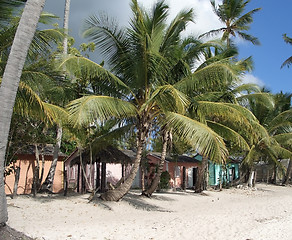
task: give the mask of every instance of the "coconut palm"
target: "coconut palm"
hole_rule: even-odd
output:
[[[281,66],[282,69],[284,66],[290,67],[289,66],[291,65],[292,61],[292,57],[289,57],[289,58],[285,60]],[[288,37],[287,34],[283,34],[283,38],[286,43],[291,44],[292,44],[292,38]]]
[[[238,117],[242,118],[246,117],[242,115],[239,110],[227,110],[227,106],[222,105],[224,104],[212,103],[211,101],[220,101],[220,97],[216,100],[214,98],[210,98],[214,91],[223,91],[233,85],[237,78],[237,75],[244,71],[242,61],[236,62],[232,59],[233,55],[237,53],[236,49],[230,47],[226,48],[222,42],[214,40],[205,43],[193,38],[188,38],[183,41],[180,52],[182,55],[180,59],[171,72],[170,70],[166,77],[168,82],[180,85],[180,83],[176,83],[183,78],[186,79],[189,77],[193,78],[193,83],[196,83],[196,77],[200,79],[200,74],[204,72],[204,68],[210,66],[209,71],[213,68],[212,64],[218,65],[223,64],[233,69],[234,75],[226,78],[222,76],[219,81],[215,81],[215,80],[208,82],[208,86],[202,83],[195,84],[195,86],[191,88],[191,91],[184,89],[188,95],[194,102],[190,106],[186,114],[193,119],[199,122],[201,121],[206,124],[211,128],[218,125],[206,122],[205,117],[211,119],[215,117],[219,120],[218,113],[223,118],[230,120],[237,123],[237,127],[242,126],[241,124],[238,124]],[[150,186],[143,194],[147,196],[151,196],[157,187],[159,182],[160,176],[163,170],[166,153],[167,143],[170,131],[165,126],[162,134],[162,153],[155,177]],[[244,139],[233,130],[232,130],[226,126],[217,133],[226,139],[240,145],[244,150],[249,149],[247,144]],[[208,163],[207,155],[203,159],[201,171],[199,171],[196,192],[202,192],[203,188],[204,173]],[[213,109],[213,117],[212,114],[201,111],[201,107],[208,103]],[[211,160],[215,162],[222,163],[216,159]],[[205,61],[202,62],[203,56]],[[194,153],[197,149],[193,149]],[[201,64],[196,64],[201,61]],[[195,69],[194,72],[190,69]],[[237,114],[235,116],[230,114]],[[205,99],[202,95],[205,95]]]
[[[34,35],[41,12],[44,6],[45,0],[28,0],[26,4],[18,27],[16,33],[7,64],[6,65],[0,89],[0,98],[2,113],[0,117],[0,127],[1,133],[0,140],[0,176],[5,176],[4,175],[4,165],[7,142],[13,108],[21,74],[28,50]],[[0,224],[4,224],[8,218],[6,200],[3,178],[0,177]]]
[[[237,35],[243,39],[258,45],[259,43],[258,39],[246,33],[250,29],[250,25],[253,21],[253,14],[259,11],[262,8],[257,8],[245,13],[244,12],[245,9],[250,0],[223,0],[222,4],[216,5],[215,0],[210,0],[211,4],[215,13],[219,18],[221,22],[225,24],[225,27],[210,31],[201,35],[202,36],[206,36],[214,34],[223,33],[222,40],[227,41],[227,45],[230,46],[230,34],[234,37]]]
[[[52,192],[53,183],[57,164],[59,152],[60,150],[62,140],[63,130],[61,123],[60,121],[57,125],[56,143],[54,147],[53,158],[49,172],[43,184],[42,185],[42,189],[45,189]],[[63,26],[65,34],[63,42],[63,53],[65,56],[68,52],[68,34],[69,18],[70,0],[66,0],[65,2]]]
[[[175,85],[171,85],[166,78],[167,74],[179,60],[178,47],[181,32],[192,18],[192,11],[184,11],[178,14],[168,26],[166,22],[168,8],[163,1],[156,4],[150,14],[146,12],[138,5],[137,1],[133,0],[131,5],[133,16],[130,28],[122,31],[105,16],[100,18],[92,17],[87,21],[85,35],[91,38],[102,51],[112,69],[112,73],[95,63],[85,58],[73,56],[64,60],[63,65],[66,65],[66,69],[75,75],[81,75],[91,77],[97,76],[107,82],[108,87],[112,88],[116,97],[108,96],[85,96],[70,103],[69,108],[71,121],[75,126],[91,124],[96,118],[102,120],[112,118],[134,118],[136,122],[137,144],[137,153],[131,173],[124,183],[116,189],[107,192],[100,197],[105,200],[118,200],[126,194],[130,188],[139,166],[143,148],[150,126],[154,120],[162,127],[166,126],[173,129],[174,134],[189,140],[193,147],[211,159],[223,162],[226,158],[227,152],[222,138],[203,123],[190,118],[184,115],[189,100],[181,90],[191,90],[201,83],[205,86],[214,85],[214,81],[220,82],[222,78],[233,74],[227,63],[213,64],[180,81]]]

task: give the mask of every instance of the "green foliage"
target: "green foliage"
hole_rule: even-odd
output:
[[[161,176],[159,185],[159,189],[169,189],[170,187],[169,182],[171,178],[171,177],[168,171],[165,171],[161,173]]]

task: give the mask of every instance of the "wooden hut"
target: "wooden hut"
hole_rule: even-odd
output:
[[[112,146],[108,146],[94,153],[90,156],[90,151],[85,151],[81,153],[77,148],[65,161],[66,180],[68,189],[78,192],[82,193],[89,190],[98,189],[103,192],[110,186],[118,183],[120,179],[127,177],[131,169],[132,160],[135,155],[134,151],[126,150],[122,151]]]

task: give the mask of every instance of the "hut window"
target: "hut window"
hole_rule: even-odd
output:
[[[181,167],[177,166],[175,168],[175,177],[180,177],[180,168]]]

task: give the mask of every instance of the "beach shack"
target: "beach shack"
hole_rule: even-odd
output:
[[[81,152],[77,149],[66,159],[64,165],[65,165],[66,177],[67,188],[71,191],[79,192],[82,193],[87,191],[90,189],[99,189],[99,191],[103,192],[111,186],[114,186],[128,176],[132,167],[132,164],[135,154],[132,150],[120,150],[112,146],[108,146],[96,152],[91,156],[88,150]]]
[[[34,173],[34,170],[37,165],[36,146],[32,145],[29,145],[22,148],[15,156],[15,161],[6,167],[6,172],[5,179],[5,193],[10,195],[11,194],[30,194],[32,190]],[[38,147],[39,155],[38,157],[39,161],[40,176],[43,168],[43,182],[48,174],[53,158],[53,154],[54,148],[52,144],[47,144],[41,147]],[[60,151],[58,159],[53,186],[53,192],[56,193],[61,192],[63,189],[64,158],[67,156]]]
[[[182,188],[180,189],[192,188],[195,186],[197,178],[198,168],[200,168],[201,164],[195,157],[184,155],[178,155],[174,156],[167,156],[164,165],[163,171],[167,171],[170,175],[170,187],[173,188]],[[161,158],[161,153],[156,152],[152,152],[147,155],[148,160],[153,169],[156,167],[159,162]],[[152,169],[151,173],[154,174]]]
[[[229,184],[238,179],[239,179],[240,175],[239,170],[240,162],[235,160],[229,159],[228,163],[224,165],[214,163],[210,161],[209,162],[208,167],[208,171],[209,175],[208,184],[211,186],[217,186],[220,184],[224,185],[225,184]]]

